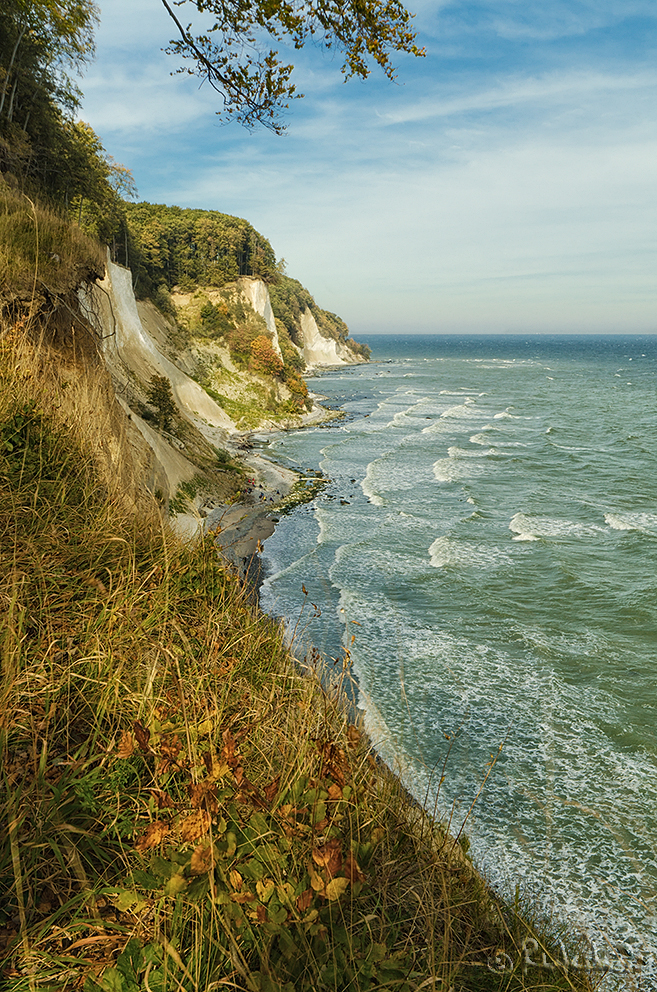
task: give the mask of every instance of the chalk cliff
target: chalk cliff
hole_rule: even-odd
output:
[[[207,466],[208,453],[238,455],[257,478],[268,470],[256,454],[239,451],[245,429],[296,426],[331,416],[306,395],[305,405],[297,406],[290,388],[295,382],[236,367],[223,337],[196,339],[188,328],[186,337],[180,340],[180,329],[149,302],[136,302],[131,271],[107,259],[105,276],[77,291],[81,313],[92,326],[116,390],[117,399],[151,454],[150,487],[170,501],[182,490],[188,494],[189,513],[179,512],[175,522],[182,533],[196,530],[203,504],[210,513],[216,504],[206,498],[212,485],[198,483]],[[241,299],[242,311],[269,333],[273,353],[284,361],[267,285],[257,277],[240,277],[229,290],[228,298],[211,289],[175,298],[200,313],[207,302]],[[362,360],[344,342],[323,336],[309,308],[301,316],[299,342],[293,346],[309,366],[334,366]],[[149,404],[149,385],[158,376],[168,381],[179,427],[162,431]]]

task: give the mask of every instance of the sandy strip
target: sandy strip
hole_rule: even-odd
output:
[[[239,504],[218,506],[209,513],[204,522],[204,532],[214,531],[216,535],[216,543],[226,558],[237,567],[241,578],[256,591],[261,581],[261,569],[258,554],[261,543],[273,534],[277,520],[276,506],[286,496],[299,478],[299,474],[275,463],[255,452],[250,452],[245,455],[239,454],[255,482],[251,492],[245,494]]]

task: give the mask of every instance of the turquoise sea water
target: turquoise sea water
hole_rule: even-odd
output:
[[[467,824],[474,859],[494,885],[511,895],[518,885],[590,941],[591,953],[614,969],[605,986],[657,989],[657,337],[418,337],[372,337],[373,363],[323,374],[310,384],[348,416],[338,424],[274,436],[265,449],[277,461],[324,471],[331,481],[314,502],[283,518],[264,549],[263,608],[284,618],[300,643],[311,640],[332,659],[349,647],[367,728],[381,754],[398,771],[417,798],[461,826],[495,755],[499,755]],[[321,615],[303,599],[302,583]]]

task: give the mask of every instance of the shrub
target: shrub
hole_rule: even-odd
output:
[[[273,348],[270,340],[264,335],[260,335],[251,342],[251,356],[250,367],[254,371],[274,376],[278,376],[282,373],[284,366],[282,359]]]

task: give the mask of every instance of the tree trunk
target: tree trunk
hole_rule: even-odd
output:
[[[13,50],[7,69],[5,78],[3,83],[2,92],[0,95],[0,114],[2,114],[11,73],[19,47],[26,30],[26,26],[23,26],[20,31]]]

